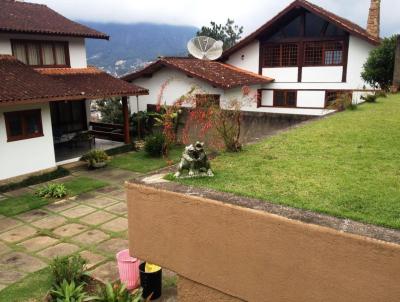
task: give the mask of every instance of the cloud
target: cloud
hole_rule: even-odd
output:
[[[66,16],[75,20],[127,23],[148,22],[182,25],[193,25],[199,27],[208,23],[212,20],[223,24],[228,17],[233,19],[239,24],[245,26],[245,34],[248,34],[267,21],[289,4],[289,0],[276,1],[256,0],[168,0],[148,0],[144,1],[134,0],[28,0],[32,2],[45,4]],[[364,27],[366,23],[370,1],[366,0],[313,0],[314,3],[323,7]],[[400,33],[400,22],[398,22],[398,13],[400,9],[400,0],[383,0],[382,5],[381,19],[382,27],[382,35],[386,36],[396,33]]]

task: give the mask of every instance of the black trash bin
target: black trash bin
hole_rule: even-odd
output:
[[[142,289],[143,287],[142,297],[145,299],[149,297],[152,293],[151,301],[157,299],[161,297],[162,291],[162,269],[152,273],[149,273],[145,272],[145,268],[146,262],[143,262],[139,267],[140,278],[140,282]]]

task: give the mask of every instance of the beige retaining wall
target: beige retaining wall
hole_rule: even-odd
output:
[[[308,224],[260,211],[244,208],[221,202],[157,189],[136,184],[128,184],[129,241],[131,253],[140,258],[158,264],[175,272],[189,280],[181,286],[185,292],[183,301],[190,301],[190,292],[194,293],[192,301],[198,301],[199,283],[223,293],[247,301],[340,302],[344,301],[359,302],[398,302],[400,298],[400,245],[393,244],[337,231],[329,228]],[[223,294],[223,298],[214,298],[210,301],[230,301]]]

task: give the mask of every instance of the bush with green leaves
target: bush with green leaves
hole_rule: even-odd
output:
[[[375,103],[378,97],[376,94],[367,94],[369,95],[362,96],[361,99],[362,99],[366,102],[371,103]]]
[[[68,191],[64,184],[59,184],[53,183],[55,184],[49,184],[44,186],[40,188],[36,191],[36,195],[40,197],[47,198],[52,198],[59,199],[65,197],[68,193]]]
[[[157,133],[155,134],[147,137],[145,141],[145,146],[144,148],[147,154],[153,157],[162,157],[166,142],[164,135],[161,133]]]
[[[395,57],[395,53],[397,40],[397,36],[394,36],[383,39],[379,46],[378,46],[371,51],[367,60],[363,67],[363,71],[361,75],[364,80],[373,87],[379,87],[383,90],[388,91],[392,84],[393,78]]]
[[[353,110],[357,109],[357,104],[355,104],[353,103],[351,95],[345,93],[343,94],[342,94],[328,106],[328,109],[331,109],[339,111],[349,110]]]
[[[96,165],[101,163],[105,163],[109,160],[109,156],[107,154],[104,150],[92,150],[87,153],[81,158],[82,160],[87,162],[89,167],[93,168],[97,166]]]
[[[52,290],[50,290],[50,294],[56,302],[77,302],[92,301],[93,299],[86,294],[84,290],[84,284],[76,285],[74,281],[70,282],[63,280],[63,281],[60,285],[56,284],[54,285]]]
[[[125,285],[120,282],[113,283],[115,284],[106,283],[105,286],[99,289],[98,294],[94,299],[94,301],[105,302],[140,302],[141,298],[142,290],[137,290],[130,294]]]
[[[58,285],[62,284],[65,279],[69,283],[75,282],[76,284],[80,284],[87,275],[86,271],[86,267],[87,261],[79,255],[69,255],[71,256],[57,257],[55,258],[50,265],[51,271],[52,271],[53,283]]]

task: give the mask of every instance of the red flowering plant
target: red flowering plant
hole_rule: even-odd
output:
[[[224,149],[228,151],[236,152],[241,150],[240,138],[242,123],[242,110],[246,107],[251,107],[253,102],[257,99],[257,92],[253,92],[250,87],[246,86],[241,88],[241,99],[225,99],[220,102],[214,95],[210,94],[195,86],[194,86],[184,95],[170,105],[161,104],[164,92],[166,88],[171,81],[171,79],[163,83],[157,102],[157,108],[161,108],[165,111],[157,119],[158,125],[162,127],[165,138],[165,151],[164,155],[168,155],[168,148],[173,144],[177,142],[178,132],[178,120],[183,108],[187,108],[188,112],[184,127],[181,133],[181,139],[182,143],[187,144],[196,141],[202,141],[206,140],[209,147],[213,149]]]

